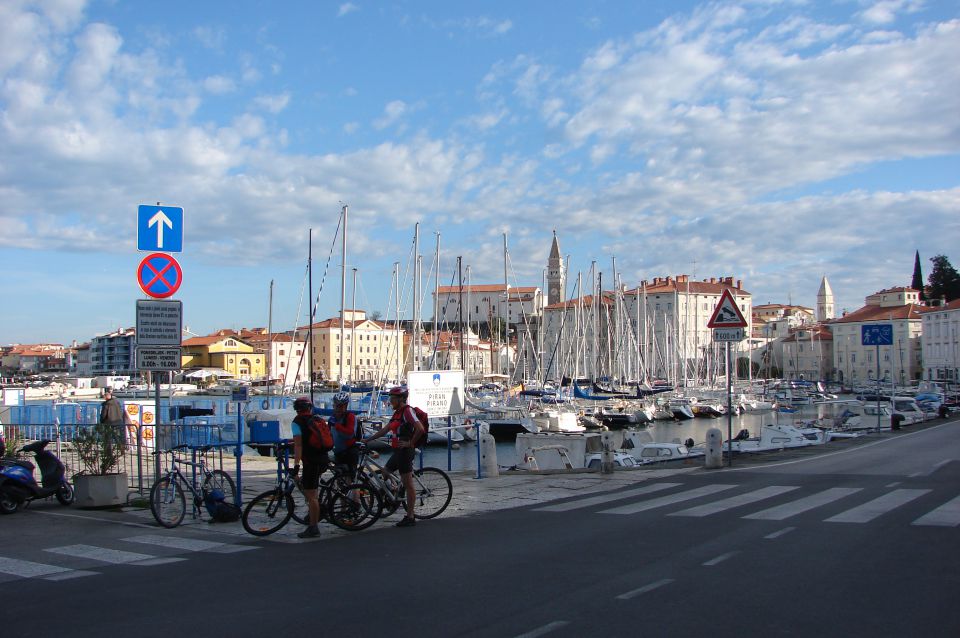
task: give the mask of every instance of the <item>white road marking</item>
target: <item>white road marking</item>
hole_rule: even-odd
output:
[[[144,528],[152,530],[156,530],[158,526],[154,525],[125,521],[121,521],[107,518],[81,515],[47,511],[33,510],[29,514],[34,514],[45,515],[96,521],[101,522],[105,522],[119,525]]]
[[[920,526],[936,526],[955,527],[960,525],[960,496],[953,499],[914,521],[911,525]]]
[[[516,638],[537,638],[546,634],[554,630],[565,626],[570,623],[567,621],[555,621],[520,635],[516,636]]]
[[[591,506],[608,502],[630,498],[637,496],[656,492],[660,491],[681,485],[680,483],[654,483],[637,488],[615,493],[604,494],[579,500],[536,508],[534,511],[562,512]]]
[[[224,543],[179,537],[156,535],[144,535],[121,539],[124,541],[157,546],[181,550],[198,552],[211,550],[225,545]]]
[[[618,507],[601,511],[600,514],[620,514],[625,515],[632,514],[689,500],[705,496],[736,487],[736,485],[715,484],[702,487],[671,495]]]
[[[852,509],[824,520],[826,522],[851,523],[866,523],[931,491],[927,489],[898,489]]]
[[[0,557],[0,573],[3,573],[24,578],[40,577],[74,571],[69,568],[9,558]]]
[[[783,529],[782,529],[767,535],[763,538],[768,539],[775,539],[785,535],[795,530],[795,527],[788,527]]]
[[[670,583],[674,582],[674,579],[663,579],[623,594],[616,596],[617,599],[622,600],[627,600],[654,590]]]
[[[704,566],[714,566],[730,558],[738,553],[738,551],[734,551],[721,555],[702,564]]]
[[[156,558],[155,556],[88,545],[79,544],[61,547],[48,548],[43,551],[113,564],[123,564],[149,560]]]
[[[744,516],[745,519],[773,520],[782,520],[830,503],[860,491],[863,488],[831,488],[821,492],[778,506]]]
[[[938,471],[942,467],[947,464],[953,461],[955,459],[946,459],[934,465],[929,471],[925,472],[918,472],[910,475],[910,478],[918,478],[928,476],[930,476]]]
[[[762,488],[754,491],[676,512],[669,514],[673,516],[703,517],[730,509],[753,503],[798,489],[798,486],[778,486],[774,485]]]

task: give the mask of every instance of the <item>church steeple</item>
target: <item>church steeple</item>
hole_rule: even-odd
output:
[[[824,274],[817,296],[817,304],[816,317],[818,322],[828,321],[835,318],[834,294],[830,285]]]
[[[565,268],[561,255],[556,231],[554,229],[552,244],[547,266],[547,304],[550,305],[563,301],[565,296]]]

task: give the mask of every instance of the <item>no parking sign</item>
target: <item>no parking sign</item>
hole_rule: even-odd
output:
[[[151,297],[158,298],[166,298],[172,296],[179,288],[182,282],[182,270],[180,265],[172,255],[161,253],[152,253],[144,258],[140,263],[137,269],[137,280],[142,291]]]

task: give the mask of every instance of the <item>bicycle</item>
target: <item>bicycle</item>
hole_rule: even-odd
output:
[[[151,486],[149,499],[152,515],[162,527],[171,528],[178,526],[184,519],[186,512],[186,490],[193,495],[192,507],[195,516],[202,515],[205,497],[214,490],[220,490],[224,496],[224,500],[231,503],[235,501],[236,489],[233,479],[223,470],[208,468],[202,455],[197,461],[189,461],[177,456],[176,450],[189,449],[188,445],[180,445],[167,450],[153,451],[154,455],[168,454],[171,458],[169,470]],[[180,465],[192,466],[203,475],[203,481],[199,490],[195,486],[194,481],[187,479],[180,469]],[[215,446],[206,446],[195,449],[203,455]]]
[[[279,443],[274,446],[277,458],[277,483],[273,488],[254,497],[245,507],[241,519],[245,530],[256,536],[264,536],[274,533],[286,525],[291,518],[302,524],[308,524],[308,511],[299,480],[289,470],[289,443]],[[321,520],[325,519],[337,526],[349,531],[357,531],[370,526],[379,518],[383,505],[379,496],[367,485],[361,482],[354,483],[340,468],[335,467],[329,477],[321,480],[318,490]]]
[[[396,472],[389,475],[364,443],[356,443],[361,454],[353,480],[358,481],[366,481],[383,499],[383,515],[388,516],[392,514],[406,502],[406,493],[402,482]],[[430,519],[439,516],[447,507],[452,499],[452,481],[444,471],[434,467],[425,467],[413,470],[413,478],[416,495],[415,519]],[[417,449],[417,454],[422,454],[421,450]]]
[[[266,536],[279,530],[292,518],[302,524],[306,524],[308,515],[306,501],[298,478],[292,475],[289,468],[289,455],[290,445],[287,441],[273,445],[274,454],[277,459],[277,481],[274,487],[256,496],[247,503],[241,517],[242,525],[247,532],[256,536]]]

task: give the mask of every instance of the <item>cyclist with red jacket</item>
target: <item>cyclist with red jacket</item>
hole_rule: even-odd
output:
[[[394,452],[384,468],[388,474],[399,471],[406,495],[406,516],[395,525],[399,527],[407,527],[415,525],[414,513],[416,494],[413,478],[413,462],[416,446],[421,437],[426,436],[423,426],[407,402],[408,392],[406,388],[394,387],[389,391],[389,399],[394,412],[389,422],[377,432],[364,440],[365,442],[381,437],[388,432],[392,433],[391,445]]]
[[[332,431],[334,443],[334,458],[336,464],[348,466],[351,476],[356,469],[359,459],[359,451],[356,447],[357,437],[357,420],[356,415],[348,410],[350,395],[346,392],[339,392],[332,398],[333,408],[333,414],[327,421],[332,427]]]

